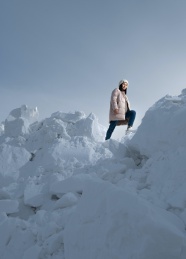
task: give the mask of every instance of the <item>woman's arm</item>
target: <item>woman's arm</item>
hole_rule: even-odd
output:
[[[113,90],[111,97],[111,106],[115,114],[119,113],[118,112],[118,105],[117,101],[119,93],[119,88],[118,90],[117,88]]]

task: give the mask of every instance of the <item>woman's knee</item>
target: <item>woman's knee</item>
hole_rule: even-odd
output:
[[[130,111],[132,115],[136,115],[136,111],[134,110],[132,110]]]

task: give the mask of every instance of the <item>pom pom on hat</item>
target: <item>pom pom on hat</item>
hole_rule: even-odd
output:
[[[129,85],[128,80],[124,79],[119,81],[119,87],[122,83],[126,83],[125,82]]]

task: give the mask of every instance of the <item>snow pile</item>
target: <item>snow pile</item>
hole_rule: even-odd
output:
[[[37,121],[39,114],[37,108],[37,107],[34,109],[30,109],[25,105],[23,105],[19,108],[15,109],[11,111],[9,115],[5,121],[5,134],[10,137],[14,137],[19,136],[24,134],[29,133],[29,125],[34,122]]]
[[[139,175],[139,170],[127,176],[138,181],[138,193],[156,205],[161,207],[178,215],[186,225],[186,168],[185,164],[186,156],[186,121],[184,120],[186,113],[186,89],[184,89],[179,97],[173,96],[166,96],[158,101],[156,104],[147,111],[145,116],[135,135],[130,142],[128,147],[135,152],[140,157],[144,157],[149,158],[145,164],[140,170],[140,178]]]
[[[140,153],[150,157],[154,153],[160,150],[163,151],[167,151],[179,148],[180,147],[186,147],[186,123],[184,119],[186,112],[186,89],[183,89],[181,95],[177,96],[170,96],[168,95],[161,99],[150,108],[146,113],[142,123],[139,127],[137,132],[133,139],[132,139],[131,143],[138,147]]]
[[[120,142],[114,140],[104,141],[106,129],[100,124],[94,114],[86,115],[82,112],[67,113],[57,112],[42,121],[38,121],[38,109],[31,109],[26,106],[13,110],[1,128],[0,143],[0,258],[5,259],[74,259],[78,258],[87,259],[123,258],[128,259],[134,258],[143,259],[186,259],[186,171],[185,167],[186,153],[185,131],[186,125],[184,119],[186,112],[186,88],[179,97],[166,96],[157,102],[147,111],[143,120],[136,133],[123,137]]]
[[[84,189],[83,195],[79,203],[76,211],[69,220],[66,226],[64,238],[65,242],[65,250],[66,258],[88,258],[92,259],[97,258],[122,258],[158,258],[162,259],[167,258],[180,258],[182,249],[186,249],[185,242],[184,226],[176,217],[165,211],[152,206],[147,202],[134,195],[112,185],[104,182],[96,182],[98,183],[89,182]],[[90,206],[89,201],[92,201]]]

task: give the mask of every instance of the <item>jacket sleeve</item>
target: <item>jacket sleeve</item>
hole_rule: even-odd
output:
[[[111,95],[111,106],[113,110],[118,109],[118,105],[117,101],[119,93],[119,89],[115,88],[117,89],[114,89]]]
[[[128,106],[128,110],[131,110],[130,103],[128,97],[126,95],[126,99]]]

